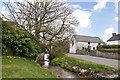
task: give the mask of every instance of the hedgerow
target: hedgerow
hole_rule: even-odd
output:
[[[120,48],[120,45],[98,45],[97,48],[98,51],[107,52],[119,52]]]

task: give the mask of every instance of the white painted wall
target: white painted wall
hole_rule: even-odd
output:
[[[107,45],[120,45],[120,40],[116,41],[111,41],[107,42]]]
[[[77,49],[82,50],[83,47],[88,48],[88,44],[89,46],[88,42],[77,42],[77,46],[76,44],[77,48]],[[90,43],[91,49],[92,51],[95,46],[95,51],[97,48],[98,43]]]
[[[76,45],[77,43],[76,47],[77,49],[82,50],[83,47],[86,48],[88,47],[88,42],[77,42]]]
[[[71,43],[70,46],[70,51],[68,52],[72,53],[76,53],[76,51],[77,49],[82,50],[84,48],[82,47],[87,48],[89,44],[87,43],[89,42],[74,42],[74,43],[73,47]],[[94,47],[96,51],[98,43],[90,43],[91,49],[92,51]],[[101,45],[103,45],[102,42]]]
[[[94,47],[96,51],[98,43],[90,43],[91,49],[92,51]]]
[[[70,44],[70,47],[69,52],[72,53],[76,53],[76,43],[73,44],[75,45]]]

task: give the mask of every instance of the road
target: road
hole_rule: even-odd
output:
[[[73,54],[66,53],[65,55],[66,55],[80,59],[82,59],[93,62],[100,64],[105,65],[116,68],[117,70],[119,68],[120,70],[120,66],[117,65],[120,65],[120,60],[112,59],[105,58],[92,56],[88,55],[85,55]]]

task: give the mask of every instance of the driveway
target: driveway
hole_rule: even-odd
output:
[[[118,63],[120,65],[120,60],[112,59],[105,58],[92,56],[88,55],[84,55],[74,54],[66,53],[65,55],[73,57],[80,59],[82,59],[93,62],[100,64],[105,65],[116,68],[117,70],[119,68],[120,70],[120,66],[118,66]]]

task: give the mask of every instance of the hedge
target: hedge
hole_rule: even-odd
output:
[[[98,51],[107,52],[118,52],[120,49],[120,45],[98,45],[97,48]]]
[[[43,46],[40,40],[35,36],[31,34],[27,31],[23,30],[20,28],[16,26],[11,26],[13,25],[8,24],[8,22],[4,21],[2,21],[2,45],[3,43],[2,48],[2,55],[9,55],[9,51],[8,53],[7,48],[8,48],[12,49],[14,57],[15,56],[19,56],[29,58],[35,58],[37,54],[43,52],[44,50]]]

